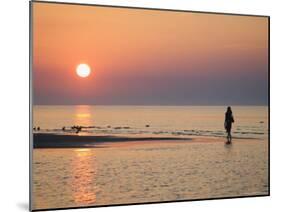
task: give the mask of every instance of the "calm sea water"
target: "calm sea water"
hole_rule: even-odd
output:
[[[225,136],[223,127],[225,107],[193,107],[189,106],[179,107],[155,106],[34,106],[34,125],[41,128],[40,132],[53,133],[75,133],[69,128],[74,125],[85,126],[79,134],[138,136],[167,136],[196,137],[197,142],[179,142],[175,140],[167,142],[130,142],[105,144],[100,148],[71,148],[33,149],[33,209],[60,208],[99,205],[151,202],[237,196],[268,195],[268,148],[267,107],[239,106],[233,108],[235,123],[233,128],[235,137],[256,139],[234,139],[233,145],[224,145],[225,139],[218,137]],[[204,142],[208,139],[214,142]],[[63,126],[68,130],[62,131]]]
[[[233,145],[224,145],[223,138],[216,138],[217,142],[183,142],[141,143],[133,145],[129,142],[124,146],[110,146],[102,148],[50,149],[35,149],[33,153],[33,209],[71,207],[98,205],[119,204],[181,200],[202,199],[206,198],[263,195],[268,194],[268,142],[261,140],[235,140]]]
[[[219,106],[102,106],[82,105],[80,106],[34,106],[34,126],[40,126],[41,132],[54,133],[76,133],[71,130],[71,126],[76,125],[85,127],[80,134],[109,135],[136,136],[179,136],[183,137],[198,136],[207,136],[218,137],[225,136],[224,123],[224,114],[227,107]],[[233,136],[240,138],[267,138],[268,134],[268,106],[232,106],[235,122],[233,126]],[[62,126],[66,127],[66,131],[62,131]]]

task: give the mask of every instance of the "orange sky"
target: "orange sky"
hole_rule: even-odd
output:
[[[264,103],[267,93],[267,55],[268,33],[267,18],[261,17],[238,16],[147,10],[59,4],[41,3],[33,3],[33,60],[35,103],[42,104],[110,104],[139,104],[138,102],[146,104],[158,104],[151,101],[152,97],[151,90],[158,89],[159,104],[165,96],[164,90],[169,86],[169,95],[177,96],[176,92],[182,94],[177,98],[169,100],[179,104],[195,104],[194,100],[189,103],[187,99],[196,99],[181,91],[194,89],[198,87],[184,87],[184,82],[177,88],[168,82],[172,77],[176,84],[177,78],[186,78],[186,82],[197,79],[203,80],[206,87],[200,92],[204,93],[204,89],[209,90],[211,83],[233,79],[233,75],[239,79],[255,77],[254,78],[239,82],[248,95],[239,99],[237,92],[226,89],[227,93],[232,91],[237,103],[249,102],[255,104]],[[86,63],[90,65],[93,71],[90,77],[81,80],[75,73],[75,68],[80,63]],[[262,97],[253,93],[259,86],[263,87]],[[226,94],[221,94],[216,102],[221,103]],[[145,84],[149,89],[141,88]],[[248,99],[253,97],[253,101]]]

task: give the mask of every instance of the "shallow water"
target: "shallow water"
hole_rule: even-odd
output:
[[[225,106],[107,106],[78,105],[74,106],[34,106],[34,126],[40,126],[41,132],[58,133],[75,133],[70,128],[74,125],[85,126],[79,134],[109,135],[128,136],[178,136],[182,137],[197,136],[204,136],[221,137],[225,136],[224,123]],[[267,139],[268,135],[268,106],[232,106],[235,122],[233,126],[233,136],[237,138],[258,138]],[[66,131],[62,131],[62,126],[66,126]]]
[[[244,140],[236,141],[231,145],[226,145],[222,142],[213,141],[209,142],[171,142],[139,143],[132,145],[128,143],[121,145],[109,144],[102,148],[80,149],[34,149],[33,176],[33,183],[34,209],[83,206],[148,202],[221,197],[253,195],[264,195],[268,193],[268,150],[267,141],[259,140]]]

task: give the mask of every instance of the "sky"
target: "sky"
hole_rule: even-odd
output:
[[[268,19],[264,17],[240,16],[198,13],[135,9],[45,3],[33,2],[33,82],[34,104],[41,105],[95,104],[100,105],[267,105],[268,90]],[[89,77],[81,78],[76,73],[76,68],[81,62],[89,65],[92,71]]]

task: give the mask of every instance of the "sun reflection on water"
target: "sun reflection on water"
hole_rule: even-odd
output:
[[[76,106],[75,109],[75,125],[77,125],[88,126],[92,124],[92,121],[93,119],[90,106],[84,105],[80,105],[82,106]]]
[[[87,118],[91,117],[91,114],[87,113],[77,113],[76,116],[78,118]]]
[[[75,155],[75,157],[72,163],[72,175],[73,173],[72,181],[73,201],[78,204],[83,205],[94,204],[96,201],[96,196],[97,186],[95,185],[96,181],[96,158],[91,149],[76,149],[75,151],[74,149]]]

